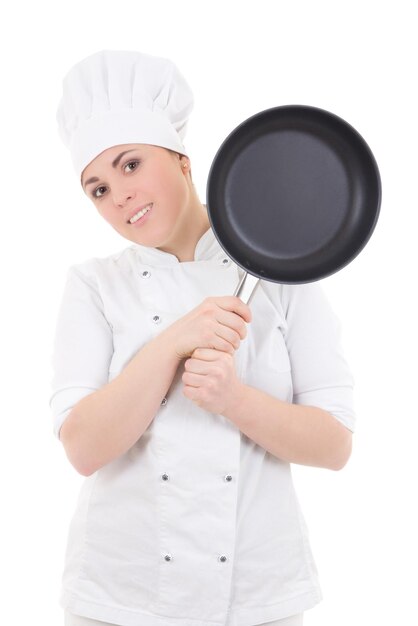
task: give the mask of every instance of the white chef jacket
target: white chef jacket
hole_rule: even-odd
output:
[[[250,626],[300,613],[318,603],[323,598],[304,520],[294,488],[290,464],[275,457],[241,432],[237,426],[223,416],[198,407],[182,393],[183,360],[153,422],[127,452],[84,479],[69,530],[60,604],[71,613],[126,626]],[[232,295],[244,271],[225,254],[210,227],[197,242],[194,261],[180,263],[175,255],[136,243],[106,258],[92,258],[69,268],[56,327],[52,359],[53,373],[51,403],[56,437],[71,408],[83,397],[95,391],[117,376],[139,349],[208,296]],[[260,280],[251,301],[252,319],[235,355],[238,376],[245,382],[287,402],[321,407],[354,432],[353,379],[342,352],[339,322],[318,283],[287,285]]]

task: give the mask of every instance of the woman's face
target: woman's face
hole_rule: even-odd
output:
[[[93,202],[101,216],[123,237],[141,245],[169,250],[174,249],[179,235],[189,219],[193,219],[191,196],[192,187],[189,175],[189,167],[183,167],[184,162],[190,165],[188,158],[161,147],[145,144],[125,144],[111,147],[99,154],[83,171],[81,183],[86,194]],[[133,223],[128,222],[138,211],[151,204],[151,208],[144,217]]]

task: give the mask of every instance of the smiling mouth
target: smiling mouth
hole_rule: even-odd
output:
[[[126,222],[129,224],[133,224],[140,220],[144,215],[150,211],[153,205],[153,203],[148,204],[145,208],[139,211]]]

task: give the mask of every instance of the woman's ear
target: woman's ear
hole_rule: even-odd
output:
[[[192,180],[191,167],[191,165],[189,159],[184,155],[180,153],[174,153],[176,157],[179,161],[181,166],[182,171],[185,173],[189,173],[191,181]]]

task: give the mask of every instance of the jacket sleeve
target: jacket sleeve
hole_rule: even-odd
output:
[[[332,308],[320,284],[317,282],[299,285],[282,285],[282,306],[286,318],[285,339],[291,365],[293,389],[293,403],[319,407],[329,412],[346,427],[354,433],[355,427],[355,415],[353,398],[354,380],[343,352],[341,323]]]
[[[59,309],[53,342],[52,359],[52,368],[53,374],[49,404],[53,418],[53,432],[58,439],[61,426],[75,404],[85,396],[95,391],[108,382],[110,362],[113,354],[113,338],[112,329],[105,317],[103,304],[94,273],[85,271],[79,266],[73,266],[69,268]]]

